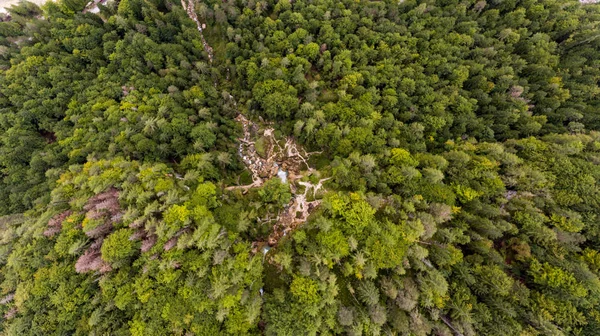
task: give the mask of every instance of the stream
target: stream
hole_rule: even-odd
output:
[[[308,163],[309,156],[316,153],[308,153],[290,137],[284,139],[277,139],[273,128],[267,126],[260,135],[260,126],[247,118],[238,111],[236,121],[242,125],[243,136],[239,138],[238,154],[246,167],[251,172],[252,183],[246,185],[225,187],[226,190],[241,189],[244,194],[251,188],[259,188],[268,180],[272,178],[278,178],[284,183],[289,183],[292,196],[290,203],[274,217],[270,214],[258,222],[274,222],[273,229],[266,243],[270,246],[275,246],[281,238],[306,221],[311,213],[322,201],[316,199],[318,191],[324,188],[323,183],[331,178],[322,178],[315,184],[308,181],[308,177],[314,174],[318,176],[319,172],[310,167]],[[194,7],[194,0],[181,0],[182,5],[188,16],[195,22],[200,35],[204,50],[208,54],[209,63],[212,64],[214,59],[214,49],[208,44],[202,32],[206,26],[199,21]],[[264,143],[264,152],[261,156],[256,148],[256,142],[255,138],[262,138]],[[236,107],[237,103],[233,96],[228,96]],[[216,80],[213,86],[218,87]],[[304,187],[301,193],[299,187]],[[309,196],[314,200],[308,201]],[[258,246],[261,242],[256,242]]]

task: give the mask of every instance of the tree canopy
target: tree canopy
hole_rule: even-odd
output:
[[[61,0],[38,6],[24,0],[0,15],[0,330],[3,335],[497,335],[599,335],[600,322],[600,5],[570,0],[202,0],[111,0],[104,2]]]

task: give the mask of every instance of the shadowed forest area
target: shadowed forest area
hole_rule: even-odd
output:
[[[107,1],[63,0],[42,4],[19,2],[0,15],[0,335],[407,335],[466,336],[485,335],[599,335],[600,326],[600,5],[570,0],[113,0]]]

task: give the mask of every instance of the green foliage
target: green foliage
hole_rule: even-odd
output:
[[[533,261],[530,267],[530,273],[533,277],[535,284],[545,285],[554,288],[560,288],[565,289],[565,293],[568,293],[576,297],[585,297],[588,293],[584,286],[579,283],[573,275],[565,272],[561,268],[554,267],[547,263],[541,264],[536,260]]]
[[[284,183],[278,178],[273,178],[264,183],[263,187],[258,191],[258,194],[264,203],[272,203],[281,206],[285,205],[289,203],[291,198],[290,188],[288,184]]]
[[[413,167],[418,165],[418,161],[411,157],[410,153],[406,150],[401,148],[393,148],[391,151],[391,156],[390,160],[391,164],[401,166],[413,166]]]
[[[186,206],[180,205],[174,205],[165,212],[164,216],[164,220],[165,224],[168,228],[168,236],[173,234],[184,227],[190,223],[190,212]]]
[[[319,301],[318,290],[318,285],[315,281],[308,278],[302,277],[295,277],[290,286],[290,290],[292,295],[296,297],[299,302],[306,304],[313,304]]]
[[[122,260],[133,255],[135,252],[135,244],[129,239],[133,231],[126,229],[121,229],[114,232],[106,238],[102,245],[102,259],[110,263],[114,263]]]
[[[0,315],[0,335],[331,335],[335,334],[488,335],[600,335],[600,119],[599,6],[574,0],[514,1],[445,0],[365,1],[205,1],[185,10],[179,2],[124,0],[94,6],[78,0],[63,0],[39,6],[24,1],[12,7],[0,19]],[[267,161],[288,173],[285,184],[263,165]],[[244,148],[253,145],[261,159],[244,157]],[[254,121],[241,128],[239,114]],[[276,143],[266,134],[272,128]]]
[[[254,98],[258,101],[266,116],[275,119],[281,119],[286,118],[293,114],[298,107],[298,102],[296,97],[297,91],[293,86],[287,85],[283,80],[270,80],[256,85],[255,86],[252,91]]]

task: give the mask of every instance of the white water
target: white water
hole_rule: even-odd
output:
[[[287,183],[287,177],[288,173],[280,169],[277,174],[277,175],[281,180],[283,183]]]

